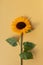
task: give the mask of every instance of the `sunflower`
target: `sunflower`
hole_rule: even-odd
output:
[[[19,34],[24,33],[25,33],[30,30],[32,29],[32,24],[31,26],[30,19],[29,21],[27,17],[25,17],[22,16],[17,18],[12,22],[12,23],[11,27],[12,25],[12,30],[17,33]]]

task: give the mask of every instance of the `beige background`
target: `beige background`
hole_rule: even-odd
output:
[[[0,0],[0,65],[20,65],[20,59],[19,55],[20,51],[20,46],[18,45],[17,47],[13,47],[6,42],[5,39],[9,37],[14,35],[14,34],[11,30],[10,25],[13,19],[19,16],[26,16],[30,18],[31,18],[31,22],[34,24],[35,28],[35,30],[28,34],[24,35],[24,41],[31,41],[35,43],[36,45],[35,49],[34,50],[34,59],[30,60],[26,60],[26,62],[24,59],[24,65],[28,65],[26,64],[31,65],[43,65],[43,0]]]

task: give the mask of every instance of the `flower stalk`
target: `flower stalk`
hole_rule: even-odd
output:
[[[20,43],[21,47],[20,45],[21,50],[21,54],[23,51],[23,46],[22,48],[23,40],[23,32],[21,35],[21,45]],[[21,57],[21,65],[23,65],[23,59]]]

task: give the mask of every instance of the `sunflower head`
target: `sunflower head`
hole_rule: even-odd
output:
[[[17,18],[13,21],[11,26],[13,31],[19,34],[23,33],[27,33],[25,32],[32,30],[32,26],[29,19],[26,17],[22,17],[24,16],[20,17]]]

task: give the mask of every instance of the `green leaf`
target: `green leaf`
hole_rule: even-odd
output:
[[[28,33],[32,31],[33,30],[29,30],[25,33]]]
[[[25,60],[32,59],[33,59],[33,56],[31,52],[22,52],[20,55],[21,58]]]
[[[10,45],[15,46],[17,45],[17,39],[14,37],[10,38],[6,39],[6,40]]]
[[[35,44],[31,42],[25,42],[23,43],[24,47],[24,51],[32,50],[35,46]]]

